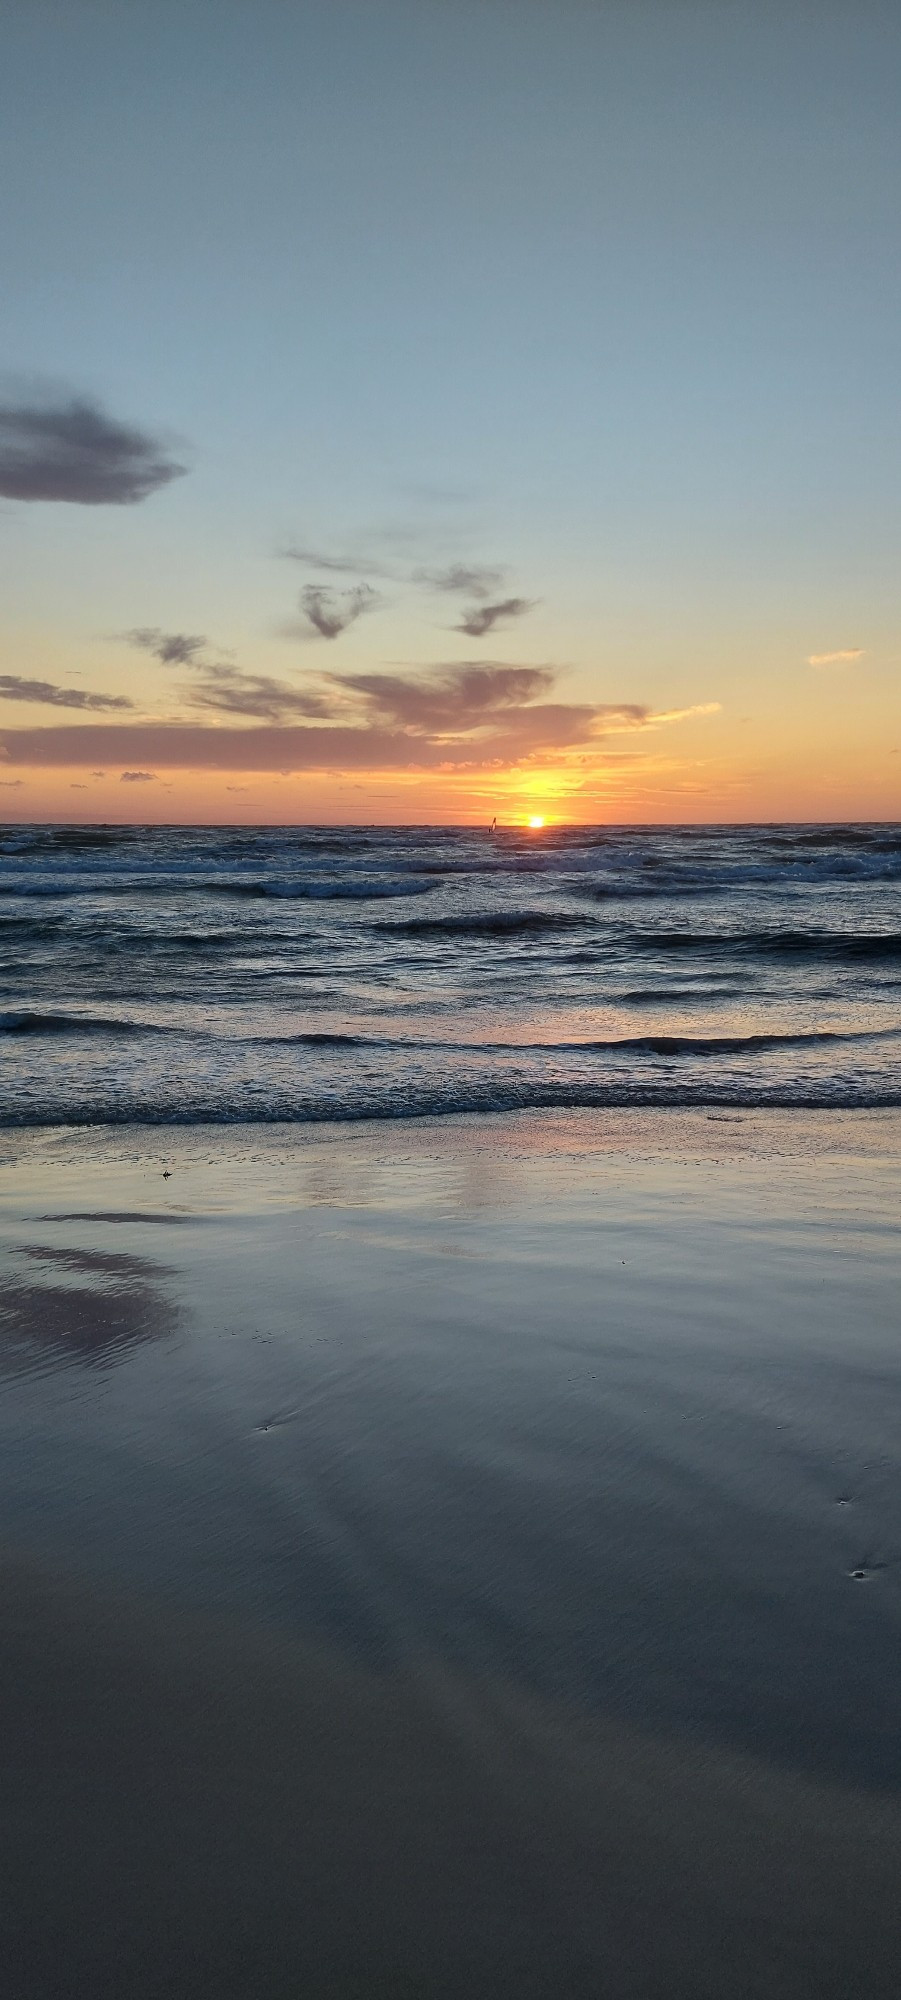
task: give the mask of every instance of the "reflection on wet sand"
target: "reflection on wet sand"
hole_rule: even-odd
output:
[[[34,1219],[40,1223],[66,1224],[87,1222],[91,1224],[138,1225],[148,1224],[169,1225],[192,1220],[188,1213],[175,1210],[154,1211],[148,1210],[80,1210],[40,1215]]]
[[[6,1372],[73,1361],[95,1365],[108,1365],[122,1359],[139,1344],[171,1338],[178,1324],[178,1309],[163,1287],[163,1280],[172,1274],[169,1268],[139,1256],[88,1249],[21,1245],[12,1254],[38,1267],[34,1275],[5,1277],[0,1283],[0,1364]]]
[[[11,1558],[0,1566],[1,1868],[11,1888],[0,1908],[0,1991],[25,2000],[685,2000],[895,2000],[900,1949],[901,1769],[898,1256],[900,1121],[760,1120],[729,1129],[698,1119],[540,1121],[352,1136],[167,1134],[164,1154],[148,1134],[25,1139],[1,1174],[0,1521]]]
[[[0,1563],[0,1701],[4,1718],[0,1980],[21,2000],[402,2000],[774,2000],[894,2000],[901,1949],[898,1801],[786,1772],[763,1761],[648,1733],[529,1696],[495,1675],[460,1674],[427,1659],[377,1677],[322,1647],[97,1594],[10,1559]]]

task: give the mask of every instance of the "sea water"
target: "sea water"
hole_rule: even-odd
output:
[[[901,1105],[901,825],[485,829],[459,828],[158,828],[123,826],[10,826],[0,831],[0,1120],[9,1124],[318,1121],[605,1105],[864,1107]]]

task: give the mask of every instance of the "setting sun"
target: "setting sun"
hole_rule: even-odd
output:
[[[535,830],[542,829],[545,823],[543,816],[534,815],[529,818],[528,824],[530,828]]]

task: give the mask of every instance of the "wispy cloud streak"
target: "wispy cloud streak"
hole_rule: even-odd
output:
[[[292,545],[280,551],[286,559],[293,560],[303,567],[331,574],[363,577],[367,576],[388,577],[393,573],[378,559],[370,556],[351,553],[329,553],[300,545]]]
[[[413,581],[426,586],[434,591],[481,600],[489,597],[501,587],[507,572],[504,568],[462,563],[456,563],[442,569],[419,569],[414,574]]]
[[[472,637],[480,638],[499,626],[522,617],[534,608],[534,600],[518,597],[511,597],[504,600],[474,607],[465,612],[459,624],[455,629]]]
[[[275,722],[294,716],[328,718],[334,711],[334,699],[270,676],[248,673],[224,663],[217,663],[204,667],[203,678],[184,691],[190,707],[226,714],[240,715]]]
[[[130,710],[134,705],[129,698],[65,687],[41,680],[0,673],[0,700],[43,704],[55,707],[97,711]]]

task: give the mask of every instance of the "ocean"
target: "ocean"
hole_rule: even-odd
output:
[[[901,1105],[901,825],[759,827],[484,829],[12,827],[0,832],[0,1118],[9,1125],[350,1120],[553,1107],[662,1106],[851,1108]]]

